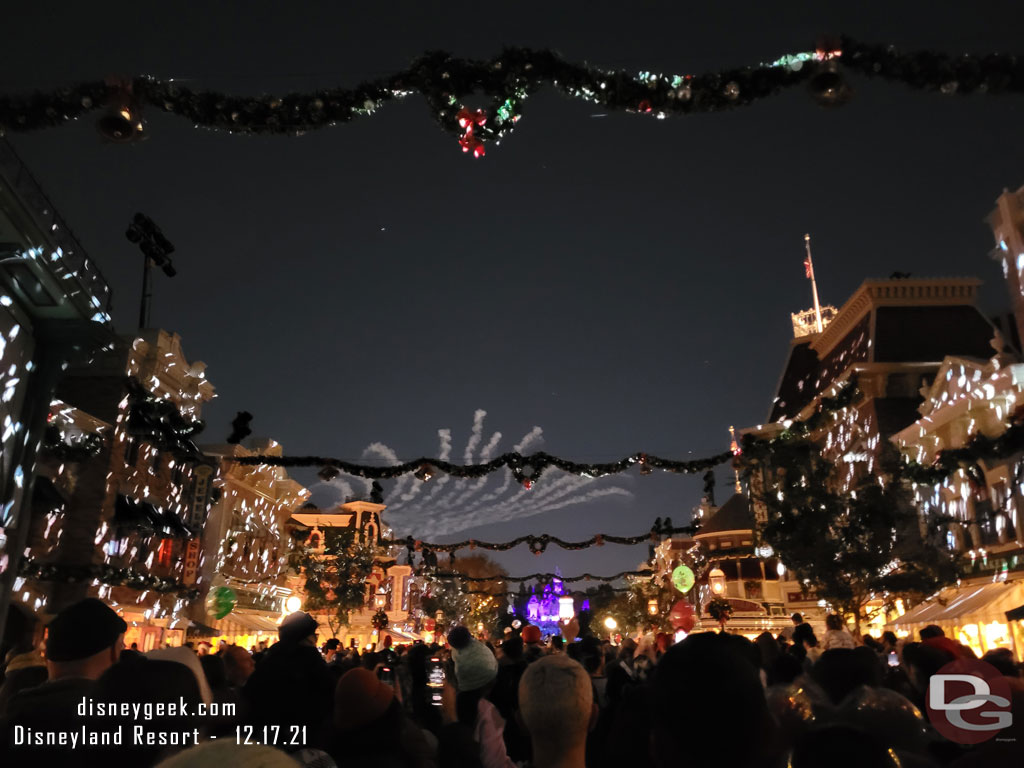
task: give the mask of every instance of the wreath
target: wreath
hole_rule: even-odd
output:
[[[372,617],[371,622],[374,629],[381,631],[387,628],[389,624],[389,619],[383,608],[379,608]]]
[[[719,623],[724,630],[725,623],[731,618],[732,606],[726,599],[719,597],[715,597],[707,604],[707,611],[710,616]]]

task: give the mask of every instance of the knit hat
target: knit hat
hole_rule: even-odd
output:
[[[283,620],[279,627],[279,637],[282,642],[288,642],[297,643],[312,635],[316,634],[319,628],[319,624],[312,616],[307,613],[299,611],[291,614]]]
[[[537,643],[541,642],[541,637],[542,637],[540,628],[534,625],[528,625],[522,629],[522,638],[525,643]]]
[[[334,702],[334,721],[336,726],[343,730],[352,730],[369,724],[382,717],[391,705],[394,698],[394,688],[381,682],[374,673],[362,667],[358,667],[347,672],[341,677],[335,689]]]
[[[449,643],[452,647],[452,654],[459,691],[470,691],[484,687],[496,678],[498,670],[497,659],[487,646],[474,639],[464,627],[456,627],[448,636]]]
[[[97,598],[87,598],[64,609],[49,623],[46,645],[46,656],[49,661],[64,662],[86,659],[114,645],[120,635],[127,631],[127,624],[117,613]]]

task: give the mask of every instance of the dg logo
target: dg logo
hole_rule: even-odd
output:
[[[963,744],[976,744],[992,738],[1012,723],[1010,685],[1006,678],[989,664],[971,658],[962,658],[944,666],[930,678],[926,696],[926,703],[932,725],[949,740]]]

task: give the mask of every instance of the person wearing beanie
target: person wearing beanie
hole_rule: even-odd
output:
[[[455,719],[463,727],[472,731],[473,738],[479,746],[479,758],[483,768],[514,768],[514,764],[507,754],[504,738],[505,721],[488,698],[498,673],[498,662],[489,648],[474,638],[465,626],[457,626],[447,636],[454,664],[457,690],[455,701]]]
[[[65,763],[59,747],[37,747],[28,751],[24,746],[14,747],[12,741],[14,726],[19,725],[41,732],[71,730],[82,725],[76,713],[78,704],[94,691],[97,679],[119,659],[127,626],[123,619],[102,601],[94,598],[88,598],[66,607],[48,624],[45,651],[48,682],[20,691],[7,702],[6,714],[0,722],[0,765],[20,765],[29,761],[57,765]]]
[[[307,727],[307,740],[313,742],[328,725],[331,711],[334,679],[329,673],[327,666],[316,645],[317,621],[307,613],[297,612],[285,617],[279,628],[280,642],[271,646],[244,685],[242,695],[247,704],[251,723],[257,727],[278,726],[283,734],[292,726]]]
[[[535,661],[545,654],[545,649],[542,643],[542,634],[540,628],[534,625],[526,625],[522,631],[522,638],[524,645],[524,657],[528,664]]]
[[[381,681],[374,672],[358,666],[348,671],[340,678],[334,691],[333,734],[327,750],[339,766],[362,765],[388,766],[393,765],[411,766],[415,768],[435,768],[437,745],[433,736],[422,730],[407,718],[393,687]]]

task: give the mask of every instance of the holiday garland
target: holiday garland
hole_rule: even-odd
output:
[[[699,75],[612,71],[568,62],[550,50],[511,48],[491,60],[462,59],[443,52],[427,52],[403,71],[347,89],[337,88],[277,96],[239,97],[213,91],[194,91],[168,79],[145,77],[86,82],[48,92],[0,96],[0,130],[32,131],[64,124],[103,107],[108,113],[100,121],[101,132],[112,141],[132,141],[142,136],[142,104],[185,118],[198,127],[238,133],[296,135],[374,114],[382,105],[418,92],[423,96],[439,125],[456,138],[463,151],[480,157],[486,144],[508,136],[521,118],[525,100],[544,85],[551,85],[566,96],[591,102],[611,111],[631,112],[655,117],[721,111],[751,104],[805,82],[818,102],[825,105],[843,104],[851,94],[840,69],[920,89],[949,94],[1024,92],[1024,62],[1012,55],[995,54],[954,56],[928,50],[901,52],[891,46],[863,43],[845,37],[820,41],[814,50],[782,56],[773,62]],[[475,96],[490,99],[485,109],[470,109],[464,102]]]
[[[74,565],[50,563],[41,563],[33,558],[25,558],[19,565],[18,572],[20,576],[41,581],[68,583],[100,581],[100,583],[112,586],[123,586],[138,590],[151,590],[161,593],[175,593],[187,600],[194,600],[201,594],[197,587],[188,586],[177,580],[142,573],[130,568],[120,568],[105,564]]]
[[[150,443],[159,450],[168,452],[181,458],[191,458],[199,455],[199,451],[192,439],[204,429],[205,425],[202,420],[187,421],[172,401],[152,395],[134,376],[126,378],[126,387],[128,391],[128,411],[126,430],[129,435],[140,438]]]
[[[52,424],[46,427],[40,448],[51,456],[61,461],[68,462],[80,462],[97,455],[103,449],[103,436],[97,432],[85,433],[78,437],[67,440],[58,426]]]
[[[577,541],[566,541],[558,537],[547,534],[529,534],[504,542],[486,542],[473,539],[444,544],[423,542],[410,536],[405,539],[382,539],[380,543],[385,546],[404,546],[411,551],[453,552],[464,548],[494,551],[506,551],[525,543],[534,554],[542,554],[551,543],[566,550],[580,550],[595,546],[602,546],[607,543],[630,545],[659,540],[661,536],[670,536],[677,533],[691,535],[699,529],[697,525],[677,527],[672,527],[669,519],[666,526],[659,519],[649,533],[633,536],[618,536],[607,534],[597,534],[585,540]]]
[[[371,479],[392,479],[411,473],[423,482],[427,482],[440,472],[459,478],[480,478],[506,467],[511,470],[515,479],[528,489],[551,467],[583,477],[595,478],[624,472],[639,465],[641,474],[648,474],[655,469],[677,473],[693,474],[706,471],[731,459],[733,452],[727,452],[703,459],[688,461],[666,459],[644,453],[639,453],[611,463],[581,463],[571,461],[543,452],[526,455],[510,451],[485,463],[460,465],[442,460],[425,457],[391,466],[370,466],[328,457],[308,456],[277,456],[263,455],[236,457],[229,459],[244,465],[267,465],[287,467],[330,467],[350,475]]]
[[[566,577],[553,573],[538,573],[522,576],[510,576],[499,574],[484,576],[474,576],[469,574],[457,572],[439,572],[433,575],[438,579],[453,579],[465,582],[498,581],[512,582],[543,581],[558,581],[568,583],[584,581],[612,582],[627,577],[648,577],[653,575],[650,570],[628,570],[609,576],[597,576],[587,573],[570,577]]]

